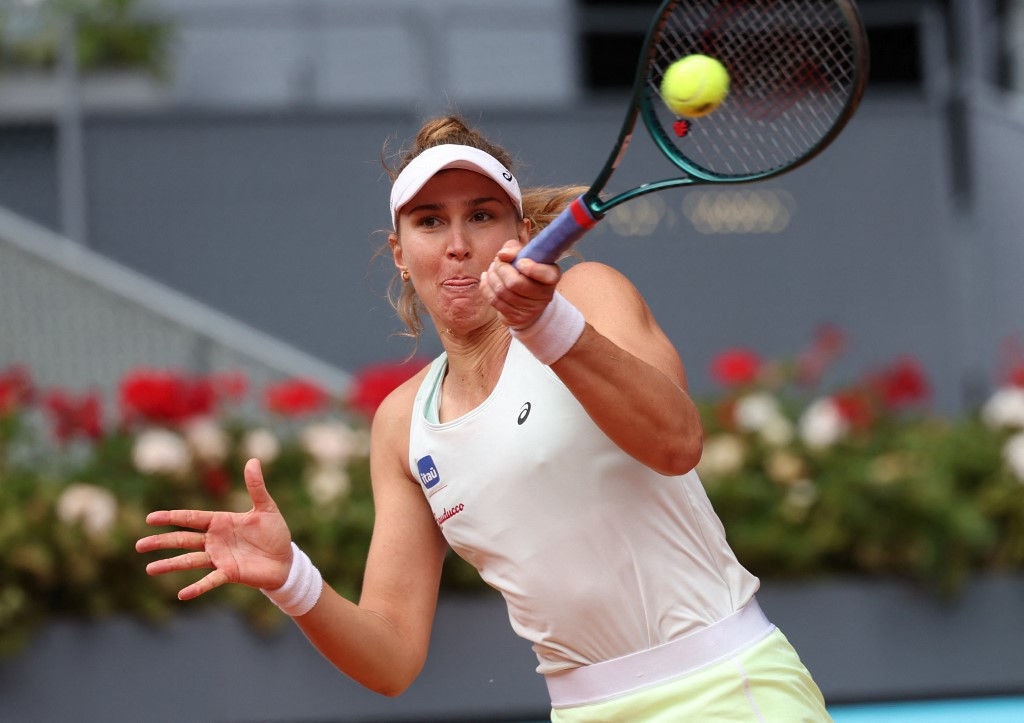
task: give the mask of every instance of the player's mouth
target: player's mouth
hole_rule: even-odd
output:
[[[442,283],[442,286],[454,290],[464,290],[479,286],[479,278],[471,276],[457,276],[445,279]]]

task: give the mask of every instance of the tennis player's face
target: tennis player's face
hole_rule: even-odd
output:
[[[419,296],[433,317],[445,327],[456,329],[482,323],[490,318],[494,311],[484,301],[479,289],[479,279],[504,243],[511,239],[527,240],[526,224],[519,220],[511,200],[501,187],[485,176],[469,170],[453,169],[439,172],[399,211],[399,238],[393,243],[396,264],[407,269]]]

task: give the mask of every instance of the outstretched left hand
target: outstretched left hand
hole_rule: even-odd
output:
[[[148,524],[158,526],[170,525],[185,529],[161,533],[137,540],[136,550],[143,553],[160,550],[183,549],[189,552],[151,562],[147,566],[147,574],[157,575],[178,571],[207,569],[211,571],[202,578],[181,590],[178,595],[179,600],[192,599],[226,583],[239,583],[262,589],[276,589],[285,583],[292,561],[291,537],[287,524],[267,490],[259,461],[251,458],[245,466],[244,478],[253,506],[248,512],[238,513],[224,511],[168,510],[151,512],[146,519]]]

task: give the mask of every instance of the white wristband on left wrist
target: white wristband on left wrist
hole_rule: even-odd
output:
[[[323,585],[322,575],[309,558],[293,541],[292,544],[293,560],[287,579],[281,587],[273,590],[260,589],[264,594],[287,615],[294,617],[306,614],[315,606],[321,594]]]

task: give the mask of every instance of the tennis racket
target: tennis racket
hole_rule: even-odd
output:
[[[543,263],[553,263],[616,206],[644,194],[686,185],[753,182],[792,170],[821,152],[841,131],[858,106],[867,82],[869,57],[866,35],[856,5],[852,0],[666,0],[648,29],[638,67],[631,102],[613,149],[593,184],[521,250],[517,258],[527,257]],[[659,87],[666,71],[676,60],[692,54],[708,55],[722,63],[729,73],[731,87],[723,103],[711,114],[689,120],[675,115],[664,102]],[[627,151],[639,117],[659,150],[681,171],[681,175],[640,185],[610,196],[604,189]]]

